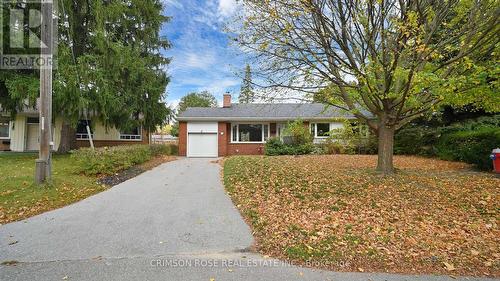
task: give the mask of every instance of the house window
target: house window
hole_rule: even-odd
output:
[[[76,138],[79,140],[84,140],[89,139],[88,133],[86,127],[87,125],[91,128],[91,120],[79,120],[78,123],[76,133]],[[92,128],[90,133],[91,135],[91,137],[93,137],[93,135]]]
[[[142,136],[141,131],[142,133],[142,128],[139,126],[128,130],[120,131],[120,139],[123,140],[142,140]]]
[[[269,137],[269,124],[233,124],[232,127],[232,142],[255,143],[261,143],[266,141]]]
[[[29,124],[39,124],[39,118],[37,117],[28,117],[26,123]]]
[[[10,121],[7,119],[0,119],[0,139],[10,139]]]
[[[330,128],[330,123],[313,123],[311,126],[311,132],[314,137],[318,138],[327,137],[329,136]]]

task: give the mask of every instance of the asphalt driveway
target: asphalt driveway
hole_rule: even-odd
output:
[[[450,277],[411,276],[376,274],[337,273],[289,266],[248,251],[253,242],[251,232],[224,191],[220,178],[220,166],[211,159],[184,159],[164,164],[133,179],[72,205],[22,221],[0,226],[0,263],[0,280],[211,280],[315,280],[458,280]],[[488,280],[471,278],[466,280]]]

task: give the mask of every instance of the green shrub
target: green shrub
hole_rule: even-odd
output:
[[[362,139],[358,142],[357,142],[355,147],[355,151],[360,154],[369,154],[373,155],[378,153],[378,140],[376,135],[370,134],[368,138]]]
[[[150,149],[153,156],[166,155],[177,155],[178,153],[178,146],[174,144],[152,144],[151,146],[150,144]]]
[[[398,131],[395,136],[395,141],[394,150],[395,154],[417,155],[428,156],[435,156],[438,154],[437,147],[441,139],[449,135],[457,132],[481,130],[484,128],[500,128],[500,114],[492,116],[482,117],[452,124],[448,126],[438,127],[418,126],[406,127]]]
[[[437,155],[442,159],[447,160],[462,161],[468,163],[473,164],[480,169],[485,170],[492,170],[492,162],[489,156],[492,150],[500,146],[500,128],[486,127],[482,127],[476,130],[459,131],[443,135],[437,145]]]
[[[83,148],[72,152],[72,158],[76,159],[79,164],[80,170],[78,171],[90,175],[96,175],[100,174],[107,175],[115,173],[119,171],[127,169],[135,165],[143,163],[149,160],[153,157],[161,155],[172,155],[177,153],[177,146],[173,145],[132,145],[128,146],[122,146],[98,148],[94,150],[87,148]]]
[[[343,126],[329,132],[329,136],[320,146],[323,150],[323,154],[355,154],[353,153],[374,154],[377,152],[377,142],[375,136],[369,134],[369,130],[367,125],[358,121],[354,122],[345,118],[340,120],[343,124]]]
[[[432,127],[422,126],[402,128],[395,136],[395,141],[394,152],[397,154],[403,154],[429,156],[436,156],[444,160],[457,161],[461,161],[475,165],[478,168],[484,170],[491,170],[492,164],[489,158],[492,149],[500,146],[500,114],[495,116],[483,117],[463,122],[459,122],[443,127]]]
[[[441,134],[441,130],[435,128],[419,127],[411,127],[409,128],[405,128],[397,132],[395,136],[394,153],[396,154],[413,155],[432,156],[436,154],[436,145],[439,138]]]
[[[320,146],[323,150],[324,155],[325,154],[350,154],[354,151],[352,146],[350,144],[342,142],[342,141],[330,137],[326,139],[320,145]]]
[[[293,146],[294,145],[301,145],[308,144],[312,143],[313,138],[309,129],[308,126],[304,125],[303,121],[299,119],[296,120],[288,123],[286,128],[283,132],[285,136],[287,136],[291,137]]]
[[[287,144],[283,143],[280,139],[276,138],[271,138],[266,142],[265,149],[265,154],[269,156],[284,155],[301,155],[310,154],[314,151],[315,147],[312,142],[300,144]]]

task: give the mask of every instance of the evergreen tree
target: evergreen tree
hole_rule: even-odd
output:
[[[253,103],[255,100],[255,94],[253,91],[252,81],[250,65],[247,64],[245,69],[245,73],[240,92],[239,99],[238,97],[239,103]]]
[[[60,0],[59,5],[59,37],[57,58],[59,67],[54,70],[53,110],[55,117],[62,117],[64,121],[61,133],[60,153],[68,151],[75,137],[74,130],[79,119],[84,118],[97,119],[106,125],[124,129],[140,125],[147,129],[153,129],[164,122],[168,113],[168,109],[164,102],[165,89],[169,81],[164,69],[170,60],[162,56],[160,51],[169,47],[169,42],[159,35],[160,27],[170,19],[162,14],[162,0],[103,1],[99,0]],[[0,71],[0,103],[3,108],[13,113],[22,109],[26,100],[33,106],[38,94],[38,71]]]

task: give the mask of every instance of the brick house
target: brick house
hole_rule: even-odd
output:
[[[268,138],[282,136],[288,122],[300,119],[304,121],[305,125],[310,127],[315,143],[319,143],[328,137],[328,132],[336,128],[340,128],[344,125],[339,119],[357,119],[349,113],[330,107],[326,108],[323,104],[314,103],[304,104],[281,103],[265,104],[231,104],[231,95],[225,94],[223,101],[223,106],[218,108],[188,108],[177,117],[179,124],[179,155],[190,157],[218,157],[232,155],[258,155],[264,153],[264,145]]]

